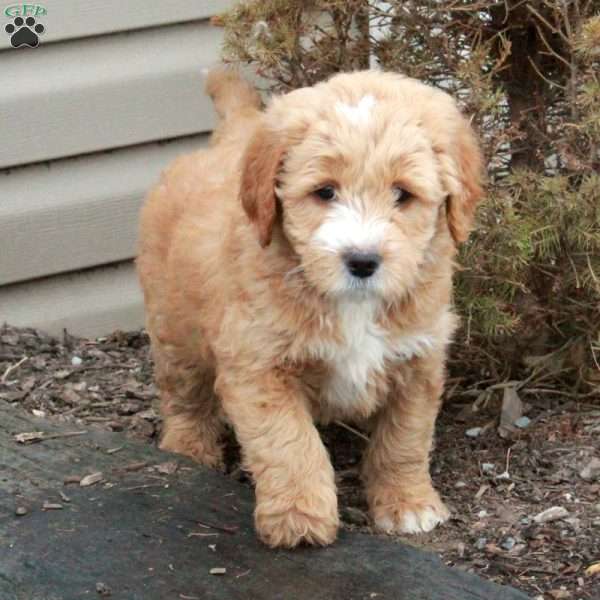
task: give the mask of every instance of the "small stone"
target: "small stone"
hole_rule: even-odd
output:
[[[547,509],[541,512],[534,517],[534,521],[538,524],[541,524],[558,520],[562,519],[568,516],[569,512],[563,507],[556,506]]]
[[[561,600],[569,598],[571,598],[571,593],[565,589],[560,588],[562,589],[552,590],[548,592],[550,596],[556,600]]]
[[[175,461],[169,461],[155,465],[154,470],[159,473],[167,475],[171,475],[175,473],[179,468],[179,464]]]
[[[80,366],[83,362],[83,360],[78,356],[73,356],[71,359],[71,364],[74,366]]]
[[[531,423],[531,419],[526,416],[522,416],[514,421],[514,425],[519,428],[523,429],[527,428],[530,424]]]
[[[81,396],[72,388],[65,388],[61,394],[61,398],[65,404],[72,406],[76,406],[81,404],[82,402]]]
[[[209,572],[212,575],[217,575],[222,576],[220,575],[225,575],[227,571],[226,568],[218,567],[216,568],[211,568]]]
[[[600,513],[600,503],[599,503],[594,506],[594,510],[598,513]]]
[[[579,473],[581,478],[587,481],[592,481],[600,478],[600,459],[596,457],[592,457],[588,464],[583,467]]]
[[[501,543],[500,545],[503,549],[508,551],[512,550],[515,546],[516,542],[515,538],[511,537],[506,537]]]
[[[53,503],[45,501],[43,504],[42,508],[44,511],[53,510],[61,510],[63,509],[63,505],[59,503]]]
[[[98,582],[96,585],[96,590],[99,595],[103,597],[108,597],[112,595],[112,591],[106,584],[102,582]]]
[[[468,485],[463,481],[457,481],[454,485],[454,487],[458,489],[466,487]]]
[[[118,414],[123,415],[131,415],[136,413],[140,411],[141,406],[142,406],[140,402],[132,401],[125,401],[118,406],[117,409]]]
[[[141,412],[136,415],[142,419],[153,421],[154,421],[158,419],[158,415],[156,411],[152,408],[151,408]]]
[[[482,463],[481,465],[481,469],[484,474],[490,473],[494,471],[496,467],[495,468],[495,464],[491,463]]]
[[[475,548],[479,550],[484,550],[487,544],[487,538],[483,537],[481,538],[479,538],[475,543]]]
[[[15,514],[18,516],[23,516],[29,513],[26,507],[22,506],[18,506],[15,511]]]
[[[477,515],[480,519],[488,516],[488,512],[485,510],[481,510]]]
[[[367,515],[361,510],[357,508],[353,507],[345,507],[340,510],[340,515],[343,521],[347,523],[359,526],[363,526],[368,524],[369,520]]]
[[[468,429],[465,432],[466,437],[475,438],[479,437],[482,432],[483,427],[476,427]]]

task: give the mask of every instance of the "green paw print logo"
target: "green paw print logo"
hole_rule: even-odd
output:
[[[10,42],[15,49],[24,46],[34,48],[38,46],[39,42],[39,35],[43,34],[45,30],[44,25],[36,22],[35,18],[30,16],[25,19],[17,15],[12,23],[8,23],[5,27],[6,34],[11,35]]]

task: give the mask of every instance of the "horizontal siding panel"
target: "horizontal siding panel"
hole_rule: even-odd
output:
[[[179,0],[159,1],[137,0],[72,0],[45,0],[40,4],[47,9],[47,14],[33,17],[46,28],[41,38],[42,44],[70,39],[176,23],[206,18],[226,10],[231,3],[225,0]],[[9,36],[3,35],[0,39],[0,49],[11,48]],[[2,7],[2,11],[13,3],[6,2]],[[4,22],[10,22],[9,18],[4,15]]]
[[[72,159],[65,159],[46,164],[19,168],[0,175],[0,285],[127,259],[134,256],[139,210],[147,190],[158,178],[161,170],[175,157],[206,145],[209,136],[202,134],[167,143],[146,145]]]
[[[212,128],[215,118],[210,99],[202,93],[203,69],[217,62],[220,51],[221,31],[204,21],[91,39],[41,46],[35,50],[6,51],[2,53],[2,79],[11,83],[0,90],[0,167],[7,167],[208,131]]]
[[[64,329],[75,335],[93,337],[107,334],[117,329],[130,330],[143,326],[144,317],[142,292],[138,284],[133,263],[126,263],[118,266],[112,266],[15,285],[0,287],[0,322],[7,323],[19,327],[34,327],[57,336]]]

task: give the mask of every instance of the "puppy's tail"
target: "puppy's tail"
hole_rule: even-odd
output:
[[[217,112],[220,118],[226,120],[236,113],[250,108],[258,110],[261,106],[261,100],[259,95],[255,89],[245,80],[244,80],[236,69],[228,67],[217,67],[210,70],[206,76],[205,89],[207,94],[212,98]]]

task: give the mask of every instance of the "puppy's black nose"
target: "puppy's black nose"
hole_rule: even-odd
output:
[[[359,278],[366,278],[370,277],[375,273],[381,262],[381,256],[376,253],[372,253],[350,252],[345,255],[344,259],[346,266],[351,274],[352,275]]]

